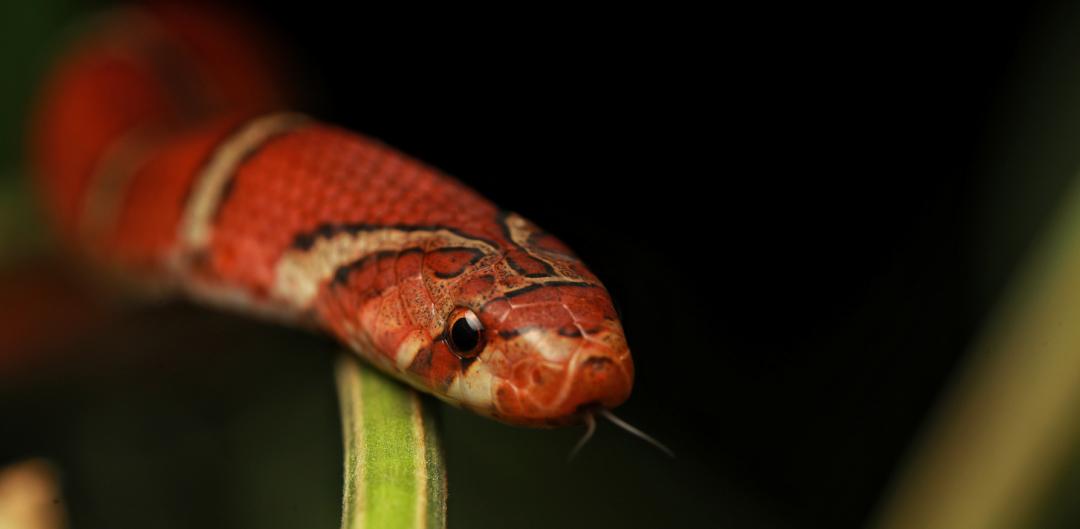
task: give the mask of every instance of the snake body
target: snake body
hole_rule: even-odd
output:
[[[141,287],[181,293],[200,301],[328,332],[376,367],[446,401],[508,423],[530,426],[556,426],[580,421],[585,410],[618,406],[630,395],[634,363],[607,290],[563,243],[517,214],[505,212],[457,180],[375,140],[295,113],[277,111],[287,99],[275,67],[266,60],[259,35],[240,20],[218,11],[165,6],[123,12],[101,20],[57,61],[38,102],[31,143],[40,195],[59,237],[79,256]]]

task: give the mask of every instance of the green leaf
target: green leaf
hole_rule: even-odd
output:
[[[349,354],[343,354],[335,367],[342,420],[345,454],[342,529],[355,529],[391,527],[406,529],[437,529],[446,527],[446,487],[445,468],[433,418],[415,391],[382,375]]]

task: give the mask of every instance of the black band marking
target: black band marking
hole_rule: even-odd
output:
[[[361,258],[341,266],[334,271],[332,282],[333,285],[344,285],[348,283],[348,279],[354,272],[380,260],[398,256],[399,252],[392,250],[384,250],[369,254]],[[399,253],[404,253],[411,250],[420,250],[416,248],[410,248]]]
[[[544,287],[570,287],[593,288],[602,288],[598,285],[593,283],[572,281],[551,281],[549,282],[537,283],[505,293],[502,298],[508,299],[513,298]]]
[[[540,264],[543,268],[545,272],[530,272],[526,269],[511,256],[509,254],[506,261],[515,271],[524,276],[530,278],[536,278],[551,277],[555,276],[554,268],[547,262],[534,256],[530,251],[513,239],[512,232],[508,223],[508,217],[513,213],[501,210],[496,215],[497,222],[507,242],[517,248],[528,258]]]

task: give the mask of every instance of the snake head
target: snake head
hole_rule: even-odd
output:
[[[496,254],[483,256],[449,288],[450,310],[433,348],[434,355],[449,353],[457,358],[460,369],[445,391],[447,397],[470,409],[509,423],[531,426],[555,426],[579,422],[583,411],[595,407],[615,408],[629,397],[633,379],[633,364],[620,322],[608,292],[567,247],[517,215],[510,214],[501,218],[507,243]]]
[[[381,368],[446,401],[513,425],[548,427],[580,422],[586,413],[598,407],[613,408],[627,399],[632,387],[633,365],[623,330],[607,290],[567,247],[517,215],[500,213],[487,231],[438,230],[381,235],[379,241],[389,241],[402,250],[374,253],[338,269],[337,279],[325,287],[322,318],[343,341]]]
[[[491,376],[491,401],[489,413],[496,418],[518,424],[552,426],[576,422],[581,412],[593,407],[613,408],[627,399],[632,387],[633,365],[624,335],[607,292],[600,285],[581,282],[550,282],[536,284],[507,292],[483,305],[477,316],[489,336],[487,345],[481,355],[483,363],[468,369],[477,369],[476,376]],[[468,383],[470,374],[467,368],[463,381]]]

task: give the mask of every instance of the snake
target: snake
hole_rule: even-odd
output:
[[[29,144],[35,187],[54,234],[72,258],[128,289],[147,294],[188,297],[196,302],[327,334],[383,372],[451,404],[509,424],[532,427],[553,427],[592,421],[592,411],[608,411],[629,399],[635,371],[624,330],[607,289],[566,244],[520,215],[502,209],[458,180],[377,140],[288,109],[292,96],[281,65],[272,58],[264,35],[242,17],[209,7],[194,8],[177,3],[125,8],[94,20],[57,55],[34,105]]]

